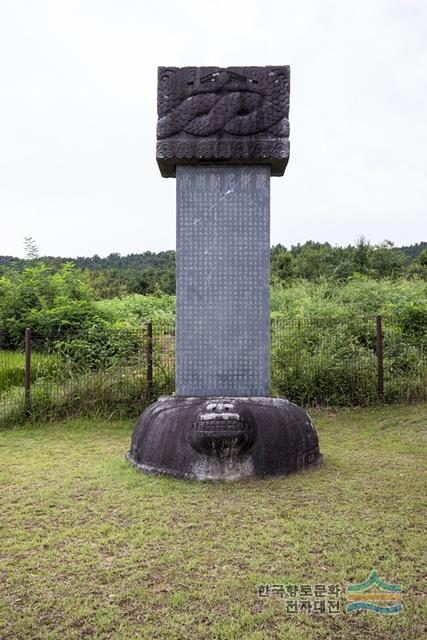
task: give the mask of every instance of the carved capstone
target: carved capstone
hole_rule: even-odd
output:
[[[159,67],[158,80],[157,162],[163,177],[175,177],[176,165],[183,164],[215,163],[230,164],[266,164],[271,166],[271,176],[283,175],[289,156],[289,102],[290,66],[269,66],[264,67]]]

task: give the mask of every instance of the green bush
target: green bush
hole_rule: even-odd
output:
[[[376,355],[366,346],[359,344],[360,337],[357,332],[353,334],[351,326],[335,321],[328,320],[313,322],[273,322],[272,355],[272,387],[274,395],[284,396],[297,403],[305,405],[322,404],[340,405],[345,404],[368,404],[376,399]]]
[[[104,322],[104,317],[93,301],[93,293],[84,281],[81,273],[72,264],[67,263],[57,272],[43,264],[26,268],[21,272],[12,270],[0,279],[0,348],[13,350],[22,348],[25,327],[30,327],[33,332],[33,345],[42,348],[45,343],[52,340],[56,335],[69,336],[85,327]]]
[[[0,393],[13,386],[23,386],[24,378],[24,353],[20,352],[0,351]],[[64,371],[64,364],[58,355],[52,354],[47,354],[33,353],[31,360],[31,379],[33,382],[39,379],[47,379],[51,380],[60,378]]]
[[[395,315],[412,306],[427,313],[427,283],[421,280],[396,280],[386,279],[378,281],[364,276],[355,276],[343,285],[331,279],[322,279],[317,283],[301,280],[290,285],[282,284],[277,284],[271,288],[271,307],[272,317],[282,317],[291,319],[306,318],[310,319],[321,318],[331,318],[349,320],[355,318],[371,318],[379,313],[385,318],[394,319]]]
[[[124,297],[107,300],[98,301],[96,305],[100,312],[107,317],[113,322],[121,321],[133,326],[143,327],[146,322],[150,320],[156,324],[159,322],[173,322],[175,314],[175,296],[171,295],[149,295],[133,294]]]
[[[116,328],[103,324],[94,326],[64,339],[55,340],[51,346],[56,353],[66,362],[70,370],[74,370],[82,372],[93,370],[103,370],[119,365],[128,365],[139,360],[141,368],[143,368],[142,360],[144,356],[145,336],[141,330],[126,328]]]
[[[136,420],[147,404],[147,394],[145,370],[128,366],[95,372],[57,381],[39,379],[31,387],[30,402],[26,404],[22,386],[9,388],[0,398],[0,427],[6,427],[29,421],[46,421],[78,416],[130,417]],[[162,394],[172,394],[174,386],[173,373],[163,370],[158,370],[154,378],[152,400]]]
[[[373,280],[365,276],[357,276],[340,285],[331,279],[314,283],[299,281],[287,286],[278,283],[271,289],[272,323],[272,392],[302,404],[366,404],[377,400],[374,315],[380,312],[383,317],[385,396],[386,401],[426,398],[427,284],[420,280]],[[146,321],[153,320],[154,396],[174,391],[175,330],[174,325],[174,296],[135,295],[94,303],[84,285],[78,285],[79,276],[66,270],[56,279],[47,272],[48,285],[43,284],[43,269],[36,274],[30,270],[14,289],[20,302],[17,309],[27,309],[11,323],[6,334],[2,333],[2,313],[12,305],[12,292],[6,294],[7,303],[0,299],[0,336],[10,345],[16,343],[22,350],[25,325],[33,318],[33,416],[86,411],[102,412],[106,415],[117,410],[134,416],[141,399],[135,392],[142,387],[138,381],[146,376]],[[6,360],[0,353],[0,412],[7,405],[18,406],[17,413],[23,416],[23,354],[8,352],[12,360]],[[59,295],[64,288],[75,298]],[[35,298],[29,283],[35,284],[37,291]],[[35,299],[37,303],[34,311],[28,307]],[[0,286],[9,286],[4,278]]]

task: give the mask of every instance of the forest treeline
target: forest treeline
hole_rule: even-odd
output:
[[[427,241],[408,246],[396,247],[387,240],[380,244],[372,244],[361,236],[356,244],[343,247],[310,241],[287,248],[281,244],[274,245],[271,249],[271,283],[290,283],[300,280],[319,282],[325,278],[344,283],[356,275],[363,275],[374,279],[416,277],[427,280]],[[27,267],[41,265],[49,267],[53,272],[58,271],[67,263],[72,263],[77,269],[81,270],[88,285],[95,293],[97,299],[109,299],[135,293],[142,294],[173,294],[175,290],[175,251],[149,252],[122,256],[118,253],[113,253],[104,258],[97,255],[90,257],[67,258],[46,256],[40,257],[34,246],[28,257],[24,259],[8,256],[0,256],[0,276],[12,271],[21,271]]]

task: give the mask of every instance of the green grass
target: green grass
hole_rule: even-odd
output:
[[[23,386],[24,380],[24,353],[20,352],[0,350],[0,393],[9,389],[15,386]],[[58,356],[51,354],[47,354],[33,353],[31,360],[31,375],[32,381],[48,376],[56,375],[61,366]]]
[[[120,639],[311,640],[372,638],[376,640],[420,640],[423,636],[422,596],[425,567],[422,506],[426,495],[423,457],[427,404],[314,412],[325,462],[320,470],[280,479],[248,481],[235,484],[187,482],[139,473],[124,460],[132,428],[131,421],[74,421],[12,429],[0,433],[0,550],[0,639]],[[256,586],[261,583],[345,583],[365,580],[374,567],[387,582],[400,583],[404,591],[402,614],[390,616],[367,612],[333,615],[286,614],[281,599],[257,599]]]

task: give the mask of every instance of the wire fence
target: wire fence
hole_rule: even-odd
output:
[[[174,393],[175,359],[175,327],[173,322],[150,322],[139,328],[114,328],[104,325],[77,331],[68,329],[31,329],[21,336],[0,335],[0,425],[12,425],[29,419],[42,420],[80,416],[134,417],[159,395]],[[272,395],[283,396],[301,405],[364,405],[379,402],[407,402],[427,400],[426,326],[408,326],[394,319],[377,318],[354,318],[274,319],[271,323],[271,369]]]

